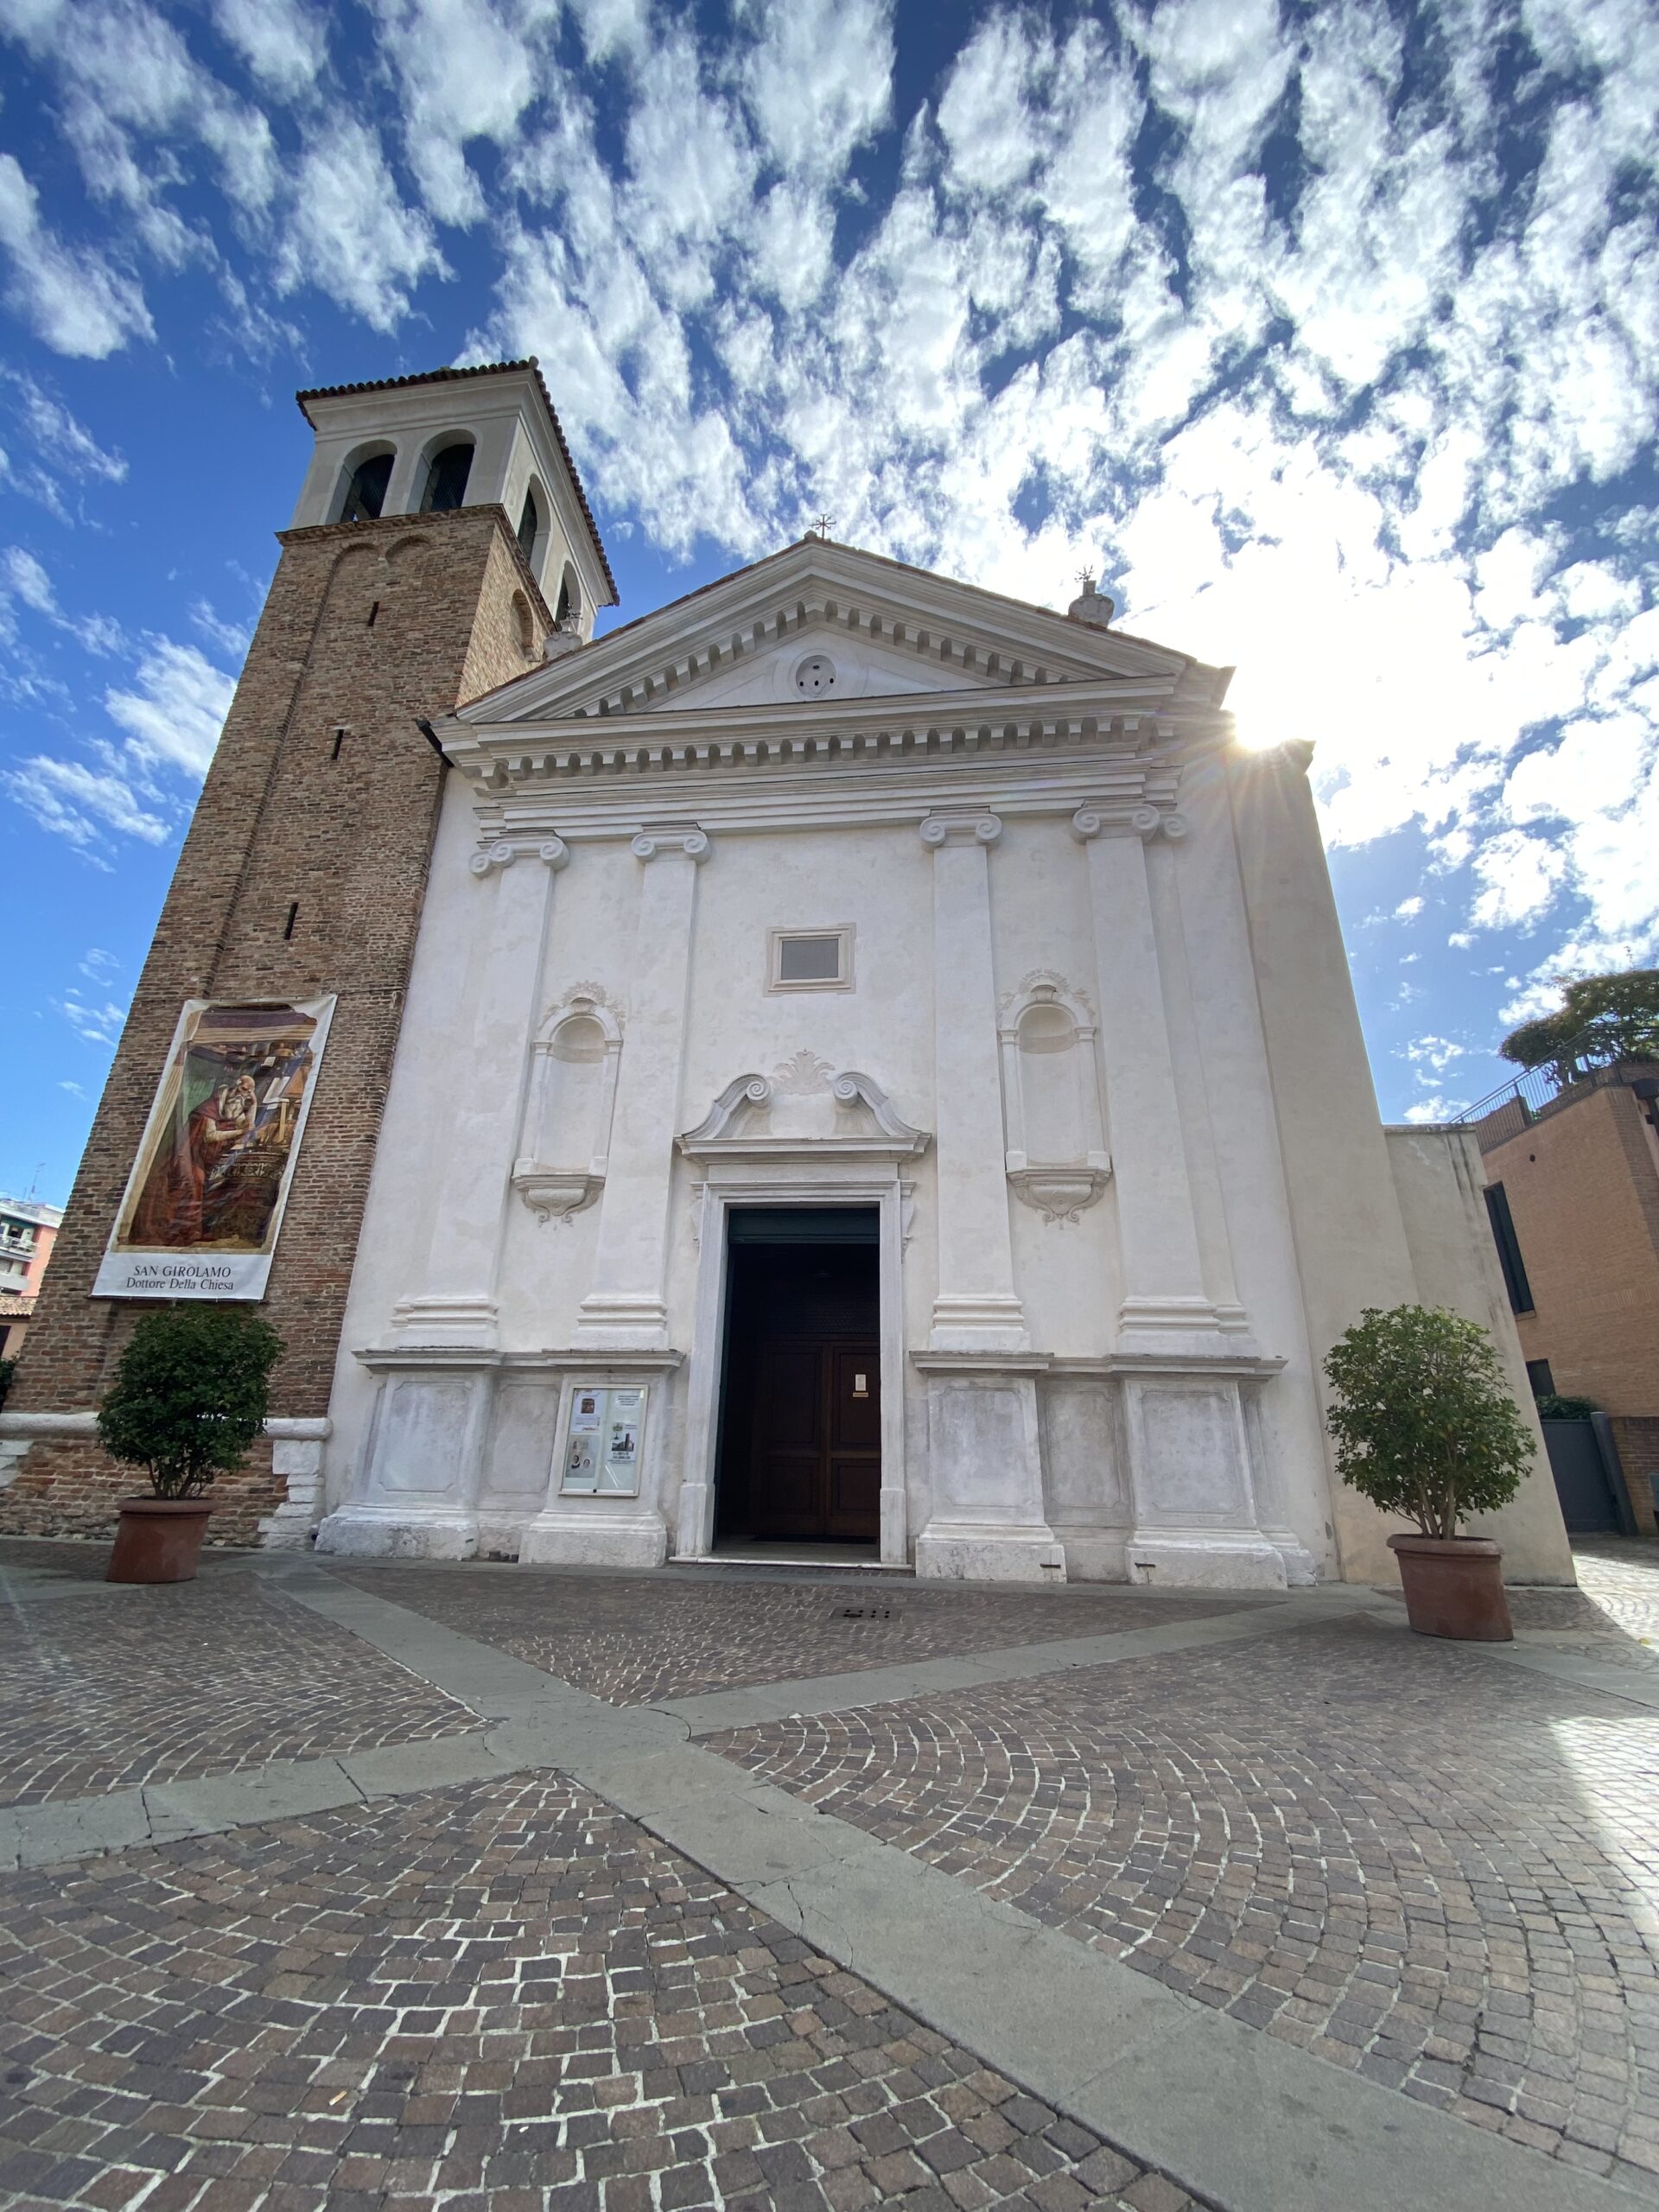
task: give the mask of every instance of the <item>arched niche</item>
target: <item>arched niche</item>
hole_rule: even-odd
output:
[[[622,1033],[616,1014],[596,986],[578,986],[549,1013],[540,1027],[532,1050],[524,1122],[524,1152],[514,1166],[513,1185],[543,1224],[555,1217],[563,1222],[594,1202],[605,1182]]]
[[[381,518],[396,461],[396,448],[385,440],[370,442],[351,454],[343,465],[328,512],[330,522],[353,522]]]
[[[574,632],[581,627],[582,604],[580,582],[573,563],[567,562],[563,569],[555,605],[556,628],[566,632]]]
[[[1111,1170],[1105,1146],[1096,1053],[1096,1023],[1086,1001],[1052,973],[1038,970],[1002,1001],[998,1025],[1002,1067],[1007,1174],[1019,1198],[1053,1222],[1073,1222],[1102,1195]]]

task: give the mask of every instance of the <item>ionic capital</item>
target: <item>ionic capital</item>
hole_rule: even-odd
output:
[[[947,844],[976,844],[987,848],[994,846],[1001,837],[1003,825],[1000,817],[988,812],[954,815],[931,815],[921,823],[918,833],[925,846],[935,852]]]
[[[1087,843],[1099,837],[1136,837],[1148,842],[1160,831],[1177,841],[1186,835],[1188,826],[1184,817],[1173,813],[1165,814],[1151,804],[1143,804],[1119,812],[1088,807],[1078,810],[1071,818],[1071,833],[1079,842]]]
[[[467,865],[475,877],[482,879],[522,858],[538,858],[550,872],[557,873],[569,863],[569,849],[563,840],[556,836],[543,840],[518,842],[503,838],[473,854]]]
[[[686,830],[653,829],[636,836],[632,841],[631,850],[644,863],[664,854],[678,854],[699,865],[709,856],[711,850],[711,840],[701,829],[693,827]]]

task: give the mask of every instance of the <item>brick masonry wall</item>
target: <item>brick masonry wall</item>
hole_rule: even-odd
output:
[[[538,664],[550,619],[501,508],[485,506],[280,532],[283,554],[170,887],[88,1141],[7,1410],[80,1410],[96,1406],[143,1302],[90,1296],[183,1001],[339,997],[262,1308],[287,1344],[273,1382],[272,1413],[308,1418],[326,1414],[338,1338],[424,895],[445,766],[416,726]],[[100,1462],[91,1446],[35,1446],[0,1503],[0,1530],[35,1525],[54,1481],[35,1471],[67,1451],[83,1484]],[[106,1503],[132,1485],[131,1476],[103,1461]]]
[[[142,1470],[116,1467],[94,1444],[76,1440],[37,1441],[30,1448],[12,1485],[0,1498],[4,1534],[37,1537],[111,1539],[114,1535],[119,1498],[148,1490]],[[282,1502],[286,1483],[272,1472],[270,1441],[263,1440],[253,1447],[242,1470],[218,1478],[208,1494],[213,1508],[207,1541],[212,1545],[257,1547],[260,1541],[257,1524]]]
[[[1527,1358],[1548,1358],[1556,1390],[1586,1396],[1611,1414],[1659,1414],[1659,1179],[1637,1099],[1627,1087],[1596,1089],[1523,1130],[1484,1156],[1486,1180],[1504,1185],[1535,1309],[1516,1318]]]
[[[1613,1416],[1611,1424],[1638,1531],[1649,1538],[1659,1536],[1659,1515],[1656,1511],[1656,1488],[1659,1484],[1659,1417]]]

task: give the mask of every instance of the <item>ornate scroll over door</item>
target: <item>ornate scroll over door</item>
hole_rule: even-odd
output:
[[[768,1538],[869,1542],[878,1537],[880,1471],[879,1345],[876,1338],[817,1335],[769,1338],[758,1345],[750,1468],[751,1512],[755,1535]]]

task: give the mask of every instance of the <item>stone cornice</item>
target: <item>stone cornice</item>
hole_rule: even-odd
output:
[[[717,769],[701,772],[691,791],[680,778],[622,774],[603,779],[531,780],[473,794],[481,853],[502,843],[529,855],[553,834],[566,845],[659,836],[665,823],[677,830],[690,812],[704,834],[855,828],[885,824],[918,828],[931,817],[991,814],[1003,821],[1086,812],[1126,834],[1151,834],[1135,818],[1138,809],[1154,810],[1160,825],[1173,815],[1180,784],[1180,762],[1169,755],[1096,749],[930,755],[923,752],[862,763],[800,764],[766,774]]]

